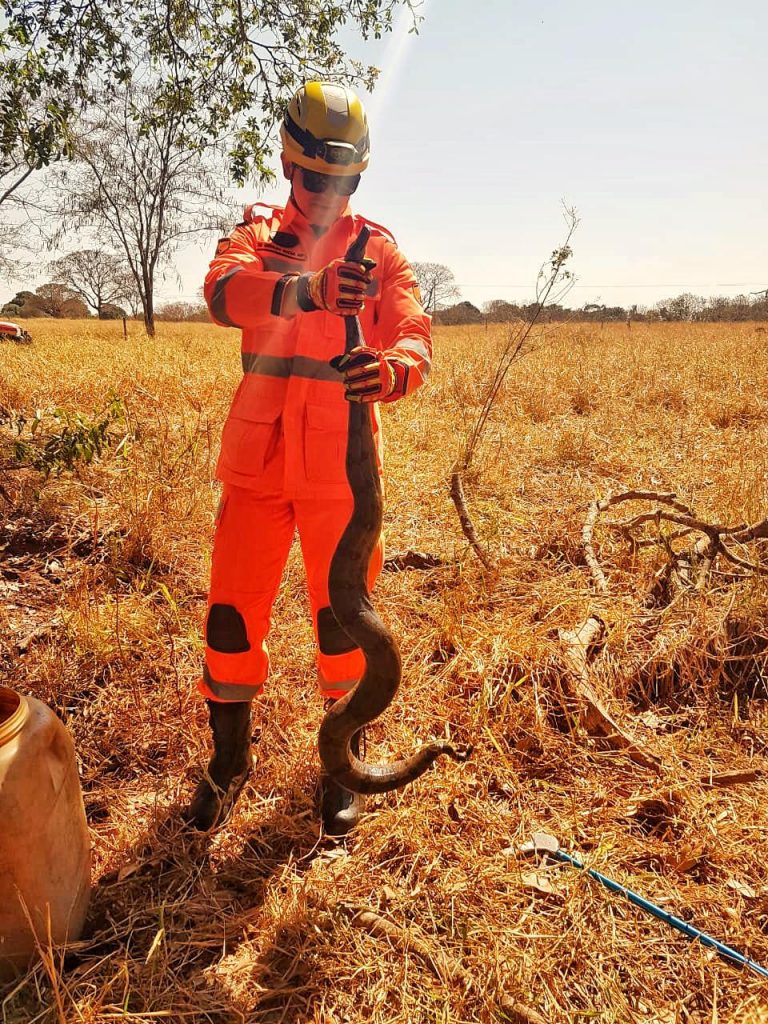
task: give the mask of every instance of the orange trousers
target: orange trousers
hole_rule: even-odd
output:
[[[280,497],[265,497],[247,489],[225,484],[217,520],[213,552],[211,581],[205,625],[205,664],[199,690],[208,699],[221,702],[250,700],[261,692],[269,674],[269,657],[266,644],[272,610],[296,528],[300,537],[316,641],[319,688],[325,697],[339,698],[355,686],[365,668],[364,656],[341,629],[331,611],[328,590],[328,578],[331,559],[352,512],[352,499],[286,500]],[[383,542],[381,538],[371,559],[368,584],[371,590],[383,564]]]

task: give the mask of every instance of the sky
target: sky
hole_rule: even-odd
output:
[[[563,237],[561,199],[577,209],[581,222],[573,241],[573,269],[579,280],[569,302],[650,303],[685,290],[708,294],[728,294],[768,287],[768,117],[768,7],[763,0],[741,0],[737,3],[673,0],[487,1],[430,0],[418,38],[412,42],[375,115],[371,166],[358,205],[392,229],[409,258],[447,263],[470,302],[530,295],[539,265]]]
[[[563,202],[576,209],[580,222],[572,243],[576,286],[565,302],[573,307],[588,302],[649,305],[682,292],[731,295],[768,287],[768,136],[765,100],[768,93],[768,4],[763,0],[740,0],[731,4],[709,0],[478,0],[426,0],[418,35],[408,35],[405,17],[393,34],[369,46],[347,37],[353,54],[384,69],[378,87],[367,100],[372,142],[371,162],[353,202],[354,210],[390,228],[409,260],[445,263],[453,271],[463,298],[479,305],[490,299],[531,300],[539,266],[564,239]],[[175,265],[181,284],[171,275],[161,288],[162,300],[195,299],[216,239],[209,239],[180,253]],[[275,186],[237,193],[243,200],[286,202],[286,185],[280,178]]]

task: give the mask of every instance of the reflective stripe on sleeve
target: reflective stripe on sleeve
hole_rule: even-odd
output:
[[[399,341],[389,350],[392,354],[402,353],[411,357],[417,362],[422,381],[426,380],[430,373],[432,364],[430,351],[427,345],[422,341],[418,339],[407,338]]]
[[[241,326],[230,319],[226,312],[225,299],[225,286],[233,277],[243,269],[242,267],[235,267],[217,280],[214,286],[210,302],[210,309],[213,316],[219,323],[232,327],[237,327]]]
[[[425,343],[418,339],[407,338],[397,342],[393,349],[414,353],[418,355],[431,365],[431,353]]]

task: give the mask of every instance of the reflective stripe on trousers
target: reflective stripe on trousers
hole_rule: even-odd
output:
[[[250,701],[263,692],[263,684],[249,685],[221,682],[212,677],[206,665],[204,665],[201,688],[206,696],[222,702],[237,702]]]
[[[318,673],[318,687],[322,693],[335,693],[338,691],[344,693],[351,691],[356,685],[360,677],[356,677],[349,680],[328,682],[322,675]]]

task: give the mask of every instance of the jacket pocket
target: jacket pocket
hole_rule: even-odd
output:
[[[323,483],[345,483],[347,479],[345,462],[347,445],[348,419],[348,407],[345,401],[344,405],[333,405],[325,406],[308,404],[305,408],[305,427],[304,436],[305,470],[308,481]]]
[[[223,468],[244,476],[259,476],[281,454],[282,442],[281,416],[282,405],[270,406],[266,405],[260,408],[248,409],[246,413],[241,409],[237,409],[237,414],[229,416],[225,424],[222,436],[220,461]]]

